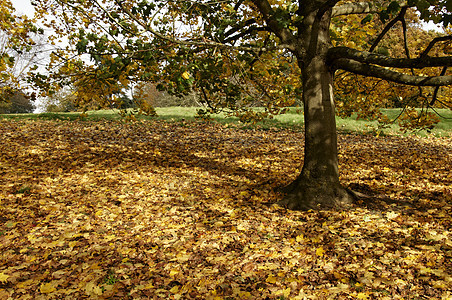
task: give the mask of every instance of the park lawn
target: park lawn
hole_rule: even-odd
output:
[[[421,136],[428,136],[430,135],[439,137],[443,136],[448,137],[452,136],[452,111],[448,109],[435,109],[441,116],[439,123],[434,126],[436,127],[428,132],[423,130],[405,133],[401,131],[399,126],[395,123],[384,129],[379,128],[377,121],[371,121],[363,119],[357,119],[356,115],[346,118],[336,117],[338,131],[345,133],[356,133],[378,135],[382,134],[387,135],[406,135],[415,134]],[[223,114],[215,115],[211,115],[213,121],[224,124],[231,123],[240,124],[244,127],[279,128],[299,128],[303,126],[303,116],[300,108],[290,108],[287,113],[275,116],[273,119],[269,119],[253,124],[241,123],[237,117],[229,116]],[[24,114],[0,115],[0,118],[13,119],[33,119],[56,120],[100,120],[104,119],[115,120],[122,119],[117,110],[100,110],[96,111],[89,111],[82,115],[78,112],[58,113]],[[149,120],[153,119],[171,121],[194,120],[199,107],[158,107],[156,110],[158,117],[152,117],[135,115],[136,119],[143,120]],[[390,119],[395,119],[400,113],[401,109],[382,109],[383,113],[387,115]]]
[[[376,136],[351,133],[339,135],[340,167],[342,184],[369,196],[347,211],[289,211],[275,204],[283,197],[277,189],[289,183],[298,174],[303,154],[303,134],[295,128],[246,128],[237,123],[149,120],[130,122],[102,119],[96,121],[34,120],[5,120],[0,121],[0,299],[295,299],[450,299],[452,283],[451,237],[452,195],[452,139],[447,137],[393,136]]]

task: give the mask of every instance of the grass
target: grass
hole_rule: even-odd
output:
[[[88,111],[85,116],[78,112],[60,113],[22,114],[0,115],[0,118],[13,119],[35,119],[58,120],[91,120],[112,119],[116,120],[121,118],[117,110],[101,110],[97,111]],[[354,132],[369,134],[379,134],[392,135],[403,134],[396,123],[382,130],[378,128],[378,122],[365,120],[356,118],[356,115],[349,118],[337,118],[337,127],[339,132],[347,133]],[[292,108],[285,114],[276,116],[272,119],[268,119],[255,124],[262,128],[288,128],[300,129],[303,125],[303,117],[300,108]],[[155,108],[159,117],[138,116],[139,119],[157,119],[171,121],[195,120],[196,113],[199,108],[193,107],[161,107],[163,108]],[[437,109],[438,112],[442,117],[440,121],[430,133],[423,131],[414,132],[418,135],[423,136],[431,135],[438,136],[452,136],[452,111],[447,109]],[[225,124],[231,123],[240,124],[245,128],[255,127],[255,125],[241,123],[238,118],[222,114],[211,116],[214,121]],[[396,118],[400,114],[400,109],[383,109],[382,111],[392,119]]]

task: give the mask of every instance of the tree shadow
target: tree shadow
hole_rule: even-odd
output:
[[[449,175],[452,167],[450,157],[452,147],[448,139],[420,138],[416,136],[405,137],[395,136],[376,137],[363,135],[347,135],[347,137],[341,136],[341,152],[345,153],[342,162],[346,179],[344,181],[350,190],[354,190],[357,197],[356,205],[374,210],[384,211],[389,209],[395,210],[426,212],[432,209],[442,209],[451,205],[452,201],[452,179]]]
[[[351,183],[347,188],[355,197],[355,202],[354,204],[358,207],[364,207],[373,210],[384,211],[390,206],[402,206],[406,207],[409,206],[413,206],[413,202],[405,200],[398,199],[394,199],[386,195],[379,193],[368,185],[363,183]]]
[[[57,176],[74,174],[86,174],[94,169],[106,173],[119,169],[125,169],[144,174],[159,172],[166,168],[172,169],[173,174],[182,177],[191,177],[198,188],[208,184],[215,190],[230,189],[237,193],[246,190],[252,195],[259,196],[259,190],[281,197],[278,188],[286,185],[297,175],[303,156],[303,134],[291,131],[275,131],[243,130],[219,125],[194,122],[171,123],[161,122],[125,125],[114,122],[84,122],[75,126],[61,124],[49,125],[49,130],[37,131],[28,136],[18,133],[13,142],[7,141],[11,151],[2,153],[3,159],[24,173],[33,168],[34,176]],[[401,137],[379,137],[349,134],[340,136],[341,169],[345,175],[343,181],[344,185],[360,194],[356,203],[357,207],[366,207],[370,209],[384,211],[390,207],[396,209],[413,209],[423,211],[433,208],[440,208],[448,198],[447,189],[437,187],[451,185],[451,178],[445,175],[451,167],[450,155],[452,148],[446,144],[436,145],[429,140]],[[416,182],[422,174],[423,188],[408,186],[401,191],[402,186],[390,186],[384,190],[376,188],[373,182],[390,181],[393,174],[401,178],[407,176],[404,182]],[[361,170],[367,170],[363,176],[352,175]],[[399,192],[403,192],[401,197],[391,196]],[[269,204],[268,200],[262,198],[262,204]],[[255,200],[250,200],[249,205],[256,205]],[[17,185],[23,184],[18,175]],[[207,178],[200,177],[203,171]],[[184,192],[193,187],[186,186]],[[31,149],[29,145],[34,145],[35,149]]]

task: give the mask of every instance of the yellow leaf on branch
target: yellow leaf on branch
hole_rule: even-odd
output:
[[[188,80],[190,77],[190,75],[187,71],[183,73],[182,76],[183,79]]]

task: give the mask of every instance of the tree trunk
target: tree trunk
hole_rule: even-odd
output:
[[[305,150],[304,163],[301,174],[286,189],[287,194],[281,204],[295,210],[341,207],[346,206],[352,202],[352,196],[339,183],[337,141],[335,115],[335,108],[333,94],[333,76],[321,56],[316,56],[308,62],[304,62],[302,70],[305,129]]]

